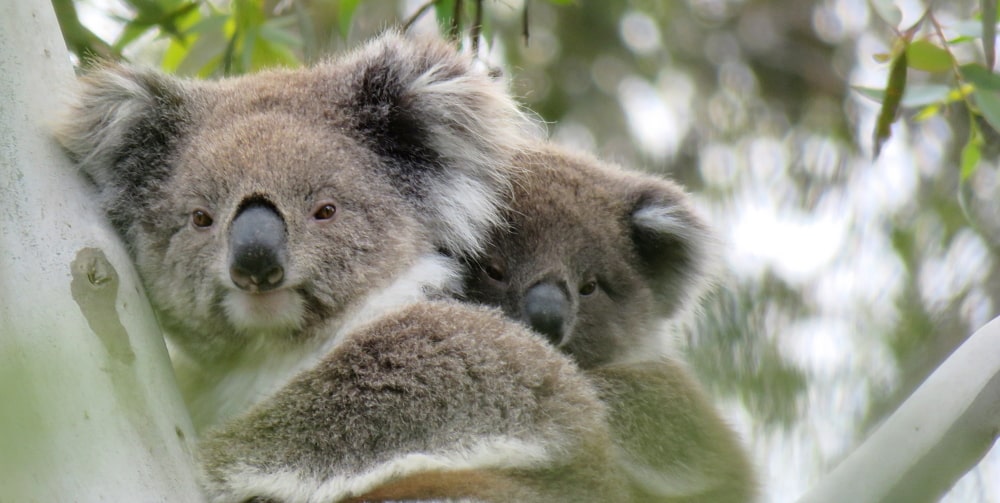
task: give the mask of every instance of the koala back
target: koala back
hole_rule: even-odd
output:
[[[683,318],[709,284],[714,262],[714,240],[706,223],[696,214],[686,193],[669,180],[629,171],[585,154],[573,152],[548,144],[541,144],[517,156],[513,161],[518,168],[504,225],[494,228],[487,252],[468,260],[462,298],[502,308],[507,314],[547,336],[557,346],[574,357],[585,369],[647,353],[662,320]]]
[[[500,221],[499,204],[508,186],[506,158],[520,149],[527,124],[502,84],[442,41],[413,39],[391,31],[355,51],[307,69],[274,71],[211,82],[185,80],[130,66],[108,66],[83,78],[74,100],[56,135],[97,188],[109,217],[128,245],[157,314],[169,335],[181,384],[200,426],[236,413],[270,392],[339,343],[344,334],[390,308],[453,291],[458,268],[448,257],[482,249],[487,229]]]

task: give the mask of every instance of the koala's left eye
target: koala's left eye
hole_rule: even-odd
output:
[[[585,283],[580,287],[579,292],[581,295],[588,296],[592,294],[596,291],[597,285],[597,281],[592,280]]]
[[[205,228],[209,227],[214,223],[213,219],[210,214],[206,211],[201,209],[195,209],[191,214],[191,220],[193,225],[198,228]]]
[[[332,203],[321,203],[313,213],[313,219],[323,221],[332,219],[335,215],[337,210],[336,206]]]

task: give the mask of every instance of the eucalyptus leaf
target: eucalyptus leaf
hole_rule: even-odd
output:
[[[874,156],[878,157],[883,144],[891,137],[891,125],[895,121],[904,90],[906,88],[907,70],[908,65],[907,58],[908,51],[904,49],[898,53],[891,66],[882,106],[878,116],[873,134],[873,142]]]
[[[991,69],[994,67],[995,59],[995,44],[996,32],[997,10],[997,0],[981,0],[982,29],[983,33],[982,40],[986,64],[986,68]]]
[[[977,89],[973,93],[973,95],[982,115],[995,131],[1000,131],[1000,94],[993,90]]]
[[[979,90],[989,90],[1000,91],[1000,76],[998,76],[983,66],[978,64],[970,63],[960,67],[960,73],[965,80],[973,85]]]
[[[965,181],[971,177],[975,172],[979,164],[981,157],[981,140],[976,136],[972,136],[962,149],[961,154],[960,167],[960,180]]]
[[[906,50],[907,51],[908,65],[912,68],[919,70],[930,72],[946,72],[951,70],[953,62],[953,58],[947,50],[940,47],[927,40],[916,40],[909,44]]]
[[[361,0],[341,0],[338,4],[338,24],[341,36],[346,37],[349,33],[354,14]]]
[[[900,105],[907,108],[925,106],[937,103],[943,103],[953,101],[952,96],[954,89],[948,86],[939,84],[919,84],[907,86],[904,90]],[[885,91],[881,89],[857,86],[852,86],[853,89],[863,96],[880,103],[884,101],[885,97]]]

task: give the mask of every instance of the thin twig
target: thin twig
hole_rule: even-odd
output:
[[[454,42],[458,42],[460,39],[461,22],[464,0],[455,0],[453,13],[448,34],[448,38]]]
[[[525,0],[524,5],[522,16],[522,35],[526,48],[529,44],[529,10],[530,0]]]
[[[429,0],[418,8],[416,12],[408,18],[404,23],[402,27],[402,31],[408,31],[410,27],[432,7],[433,7],[437,0]]]
[[[473,55],[478,55],[479,51],[479,41],[483,27],[483,0],[476,0],[475,5],[474,20],[470,29],[471,45]]]

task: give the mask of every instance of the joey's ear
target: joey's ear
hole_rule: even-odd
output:
[[[358,70],[353,81],[353,96],[350,108],[361,134],[371,148],[386,159],[391,176],[404,194],[417,204],[419,213],[432,231],[439,247],[461,255],[482,250],[487,228],[500,222],[497,208],[507,187],[508,159],[522,148],[530,135],[530,124],[508,92],[504,83],[482,65],[440,40],[411,38],[389,31],[353,55]]]
[[[706,223],[693,211],[687,194],[673,183],[664,180],[647,179],[645,185],[635,193],[635,203],[629,216],[633,241],[645,275],[651,282],[655,294],[666,315],[677,314],[702,295],[713,274],[716,263],[716,246],[715,239]]]
[[[146,70],[120,65],[109,65],[81,78],[72,103],[55,128],[56,137],[82,169],[98,186],[105,198],[113,198],[130,189],[141,188],[166,175],[165,159],[172,144],[178,137],[184,121],[184,85],[178,80],[151,70]]]

